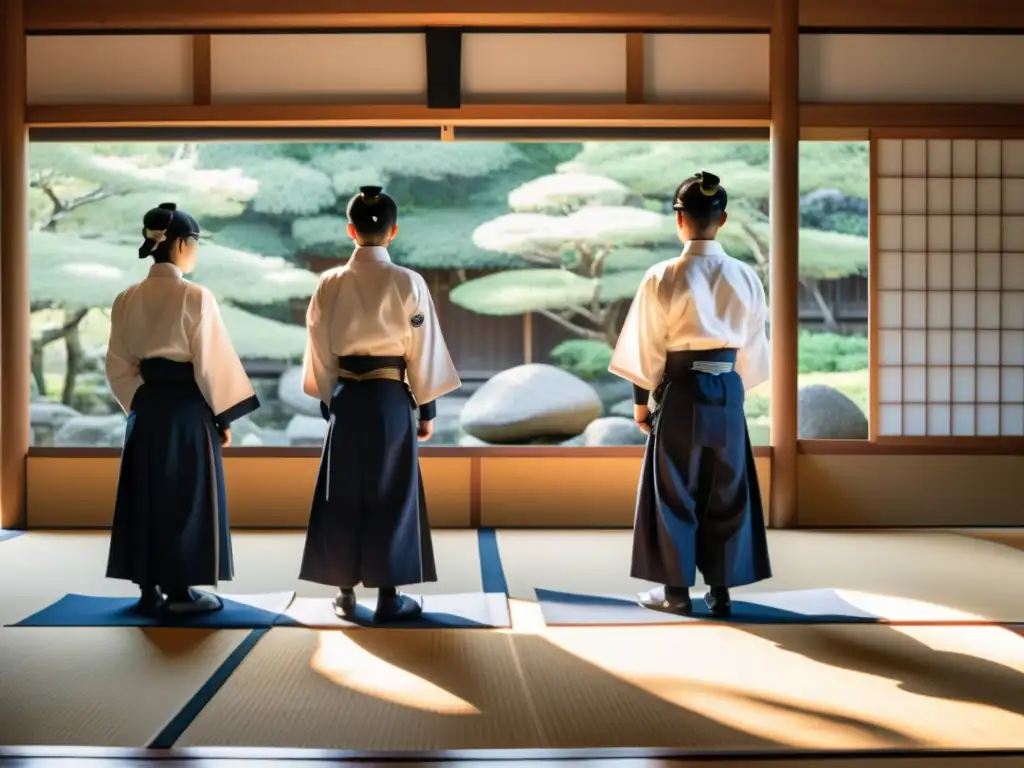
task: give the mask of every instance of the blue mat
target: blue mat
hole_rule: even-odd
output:
[[[480,528],[478,532],[478,552],[481,570],[481,581],[484,593],[501,593],[507,595],[509,590],[501,559],[496,530],[488,528]]]
[[[137,598],[116,598],[69,594],[47,607],[12,626],[19,627],[156,627],[230,629],[270,628],[292,601],[294,592],[270,595],[238,596],[243,602],[221,595],[224,606],[222,610],[197,616],[165,617],[150,617],[138,614],[133,609]]]
[[[0,530],[0,542],[6,541],[23,535],[26,532],[22,530]]]
[[[503,594],[468,593],[447,595],[426,595],[421,597],[423,609],[422,615],[413,621],[376,624],[373,619],[376,599],[363,599],[357,604],[356,615],[350,620],[342,620],[334,614],[332,600],[327,598],[296,598],[286,612],[277,619],[275,627],[306,627],[322,629],[384,628],[389,629],[479,629],[506,628],[511,625],[507,597]]]
[[[879,618],[851,605],[830,589],[783,591],[782,592],[734,594],[732,598],[732,617],[726,620],[734,623],[787,624],[879,623]],[[702,598],[703,593],[693,593],[693,617],[679,616],[643,608],[638,603],[636,597],[584,595],[537,589],[536,594],[546,624],[550,626],[619,625],[663,624],[721,620],[712,618]]]

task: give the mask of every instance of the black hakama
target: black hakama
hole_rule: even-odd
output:
[[[132,398],[122,453],[106,577],[129,580],[141,586],[160,586],[165,592],[197,585],[213,585],[233,578],[233,565],[219,429],[260,406],[254,395],[215,416],[196,383],[192,364],[159,358],[141,360],[139,368],[143,383]]]
[[[335,387],[327,414],[328,424],[310,516],[300,579],[345,589],[361,584],[368,588],[391,587],[437,581],[437,575],[419,464],[415,405],[405,381],[385,379],[352,380],[341,377]],[[392,369],[401,379],[406,366],[402,357],[342,357],[339,362],[342,369],[361,376],[371,370]]]
[[[734,369],[737,351],[724,349],[701,352],[669,352],[663,382],[655,396],[658,402],[646,448],[637,499],[631,576],[677,588],[695,585],[697,569],[710,587],[733,587],[751,584],[771,577],[762,503],[744,411],[744,386]]]

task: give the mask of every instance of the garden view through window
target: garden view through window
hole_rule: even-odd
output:
[[[320,446],[325,427],[316,402],[300,391],[305,309],[321,271],[343,264],[353,249],[345,230],[344,206],[360,185],[380,184],[398,201],[400,233],[390,249],[394,260],[421,273],[431,288],[446,340],[465,385],[439,402],[435,435],[427,445],[639,445],[645,437],[633,423],[630,385],[606,373],[612,347],[643,273],[654,263],[680,254],[670,199],[683,178],[702,169],[719,174],[730,196],[729,220],[719,237],[730,254],[751,263],[768,281],[770,168],[767,142],[380,142],[356,143],[32,143],[31,178],[32,444],[59,447],[121,447],[126,423],[104,379],[110,305],[117,293],[145,276],[150,262],[137,259],[142,214],[161,202],[174,201],[197,217],[204,229],[195,281],[213,290],[235,345],[249,372],[264,407],[233,426],[235,446]],[[800,320],[800,437],[861,439],[868,436],[867,306],[869,149],[867,143],[804,142],[801,146]],[[770,402],[768,383],[747,394],[747,413],[753,444],[768,445]]]

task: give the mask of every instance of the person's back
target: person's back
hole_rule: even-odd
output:
[[[145,241],[138,255],[155,260],[146,278],[119,294],[113,303],[106,366],[111,392],[130,419],[122,453],[107,576],[136,582],[142,593],[139,609],[149,614],[165,608],[174,614],[218,610],[223,605],[217,597],[191,588],[231,579],[234,573],[220,448],[230,443],[230,423],[259,407],[253,388],[233,347],[212,294],[184,277],[196,264],[199,227],[195,219],[169,202],[147,213],[144,220]]]
[[[744,392],[768,380],[769,369],[764,288],[753,269],[728,255],[714,237],[725,222],[727,197],[716,176],[704,173],[687,180],[677,190],[675,206],[680,239],[686,242],[681,256],[652,267],[645,276],[623,326],[608,370],[634,383],[635,421],[651,434],[638,493],[632,576],[665,585],[639,597],[642,606],[686,614],[693,610],[688,592],[699,569],[710,589],[705,598],[714,615],[726,616],[732,610],[728,589],[770,577],[761,503],[743,410]],[[652,416],[648,404],[653,393],[657,406]]]
[[[392,263],[386,247],[397,233],[397,205],[378,188],[367,187],[348,204],[349,234],[358,243],[347,265],[322,274],[307,313],[308,344],[304,364],[304,392],[318,399],[328,424],[300,574],[302,579],[340,588],[334,607],[341,618],[350,618],[356,609],[355,585],[378,588],[377,620],[413,619],[422,609],[417,601],[396,591],[398,586],[437,580],[418,459],[417,440],[429,439],[436,410],[435,400],[461,385],[445,345],[429,292],[421,275]]]

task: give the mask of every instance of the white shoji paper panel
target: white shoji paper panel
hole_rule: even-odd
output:
[[[873,277],[876,293],[873,321],[878,329],[878,431],[880,436],[1024,436],[1024,140],[916,140],[880,140],[875,147],[878,172],[875,202],[876,271]]]

